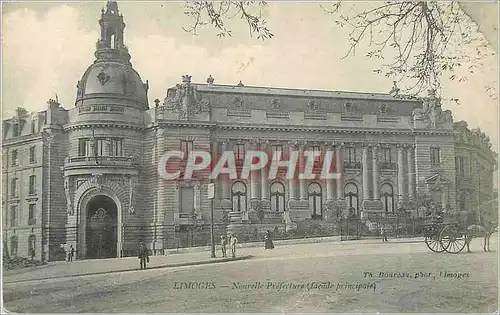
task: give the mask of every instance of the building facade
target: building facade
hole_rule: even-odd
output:
[[[155,254],[162,254],[165,249],[185,246],[196,238],[209,242],[212,205],[217,236],[228,231],[241,234],[255,233],[275,227],[293,229],[298,221],[311,219],[331,222],[335,217],[356,216],[368,224],[373,215],[389,215],[402,208],[416,216],[424,215],[418,201],[424,195],[448,212],[456,212],[474,209],[478,211],[493,198],[493,175],[496,165],[496,156],[487,137],[479,130],[469,130],[465,122],[453,122],[451,111],[441,109],[440,99],[430,90],[428,97],[420,99],[397,95],[257,87],[238,85],[218,85],[210,75],[206,84],[193,83],[190,76],[184,75],[181,82],[168,90],[163,102],[157,99],[148,105],[148,81],[144,83],[130,62],[131,57],[123,41],[125,25],[116,2],[109,0],[99,22],[101,33],[96,45],[95,62],[87,68],[78,84],[74,109],[65,110],[57,100],[49,100],[47,110],[30,114],[20,108],[14,118],[3,120],[3,238],[10,254],[45,260],[63,259],[67,246],[74,245],[78,259],[115,257],[133,255],[139,241],[144,241]],[[214,158],[226,151],[233,151],[238,172],[242,170],[245,151],[259,150],[285,157],[296,151],[334,152],[335,170],[342,175],[336,179],[286,179],[284,170],[280,169],[276,178],[269,179],[267,168],[252,172],[247,179],[216,178],[214,202],[207,198],[209,180],[206,173],[199,172],[191,179],[166,180],[159,176],[158,168],[163,154],[170,150],[180,150],[187,156],[190,151],[208,151]],[[173,168],[183,171],[187,162],[186,158],[173,161]],[[299,170],[305,170],[306,158],[298,160]],[[313,165],[322,165],[321,153]]]

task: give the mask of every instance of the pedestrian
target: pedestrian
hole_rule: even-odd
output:
[[[384,242],[388,242],[387,237],[386,230],[384,225],[381,226],[381,231],[382,241]]]
[[[140,259],[140,268],[142,269],[146,269],[147,267],[147,263],[149,263],[149,251],[144,242],[141,242],[139,248],[138,258]]]
[[[236,257],[236,253],[235,255],[237,241],[238,241],[235,235],[233,234],[231,234],[230,239],[230,243],[232,255],[233,259],[234,258]]]
[[[269,230],[267,230],[264,236],[265,242],[265,249],[274,249],[274,245],[273,243],[271,234]]]
[[[221,235],[221,246],[222,256],[223,258],[227,257],[227,253],[226,249],[227,243],[227,239],[226,235]]]
[[[70,245],[69,254],[69,262],[72,262],[75,254],[75,250],[73,246],[74,245]]]

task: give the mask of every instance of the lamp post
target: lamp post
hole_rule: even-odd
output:
[[[211,225],[210,229],[211,235],[211,258],[216,258],[215,252],[214,233],[214,211],[213,200],[215,196],[215,185],[214,183],[210,183],[209,185],[208,183],[208,192],[207,190],[208,199],[210,199],[211,203]]]

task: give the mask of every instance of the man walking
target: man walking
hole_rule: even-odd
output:
[[[71,244],[70,247],[69,252],[68,257],[69,255],[68,260],[70,262],[72,262],[74,257],[75,251],[74,247]]]
[[[139,249],[139,253],[138,257],[140,260],[140,268],[142,269],[146,269],[147,267],[147,263],[149,263],[149,251],[145,245],[143,241],[142,243],[141,241]]]
[[[388,242],[386,232],[385,226],[383,224],[381,227],[381,231],[382,241],[384,242]]]
[[[238,241],[235,235],[233,234],[231,234],[230,241],[231,250],[232,254],[232,257],[235,258],[236,256],[235,254],[237,241]]]
[[[227,240],[226,235],[221,235],[221,246],[222,256],[223,258],[227,257],[227,250],[226,252]]]

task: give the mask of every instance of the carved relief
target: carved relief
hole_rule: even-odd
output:
[[[272,99],[271,102],[271,109],[278,110],[276,109],[280,109],[281,106],[280,101],[279,99]]]
[[[82,98],[84,95],[84,86],[82,82],[80,81],[78,81],[76,86],[77,88],[77,98]]]
[[[388,114],[389,110],[389,109],[388,105],[384,104],[381,104],[379,108],[379,112],[381,115],[385,115]]]
[[[90,183],[95,186],[98,190],[102,190],[102,186],[104,182],[104,179],[102,174],[93,174],[90,180]]]
[[[209,101],[202,99],[200,95],[198,94],[196,86],[191,84],[191,76],[183,75],[183,84],[177,84],[176,86],[175,97],[169,97],[168,95],[164,102],[165,107],[166,107],[173,111],[178,113],[178,120],[187,120],[203,112],[210,112]]]
[[[67,204],[67,213],[70,215],[74,215],[73,200],[72,202],[71,193],[71,185],[70,178],[68,177],[66,177],[64,182],[65,192]]]
[[[414,121],[424,121],[428,122],[428,128],[435,128],[440,127],[444,124],[449,124],[453,123],[453,118],[450,110],[443,111],[441,107],[441,98],[436,97],[436,90],[428,90],[429,97],[423,99],[423,108],[418,108],[413,111],[413,117]]]
[[[90,219],[92,221],[105,221],[110,220],[110,217],[106,210],[103,208],[99,208],[95,213]]]
[[[101,70],[97,76],[98,79],[102,86],[103,85],[104,85],[109,81],[110,77],[109,75],[104,72],[104,69],[101,69]]]
[[[132,214],[135,213],[135,209],[136,195],[137,194],[136,190],[138,187],[137,179],[135,177],[129,176],[129,207],[128,212]]]

